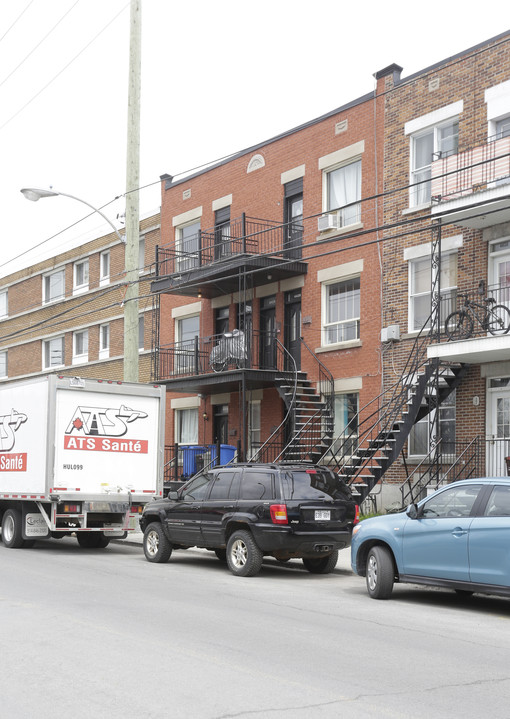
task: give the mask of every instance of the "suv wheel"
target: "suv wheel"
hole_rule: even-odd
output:
[[[172,551],[172,547],[163,530],[161,523],[157,522],[152,522],[146,528],[144,534],[143,544],[145,556],[149,562],[161,563],[169,561]]]
[[[379,546],[375,546],[370,549],[367,559],[366,576],[366,580],[367,590],[370,596],[375,599],[386,599],[390,597],[392,592],[394,580],[394,570],[393,561],[389,551],[385,547]]]
[[[234,532],[228,540],[226,557],[228,566],[232,573],[238,576],[253,576],[257,574],[261,568],[263,556],[261,551],[252,536],[248,531],[239,530]]]
[[[329,574],[335,569],[338,559],[338,551],[335,551],[325,557],[315,558],[303,558],[302,560],[305,567],[309,572],[317,574]]]

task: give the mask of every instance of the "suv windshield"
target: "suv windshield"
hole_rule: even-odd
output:
[[[282,476],[282,482],[284,499],[288,500],[303,499],[318,499],[322,498],[331,499],[350,498],[350,492],[346,485],[343,484],[339,478],[327,469],[319,470],[290,471],[285,472]]]

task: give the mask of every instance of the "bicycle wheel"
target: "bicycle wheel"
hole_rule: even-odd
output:
[[[510,329],[510,310],[504,305],[496,305],[488,309],[487,318],[487,327],[491,335],[507,334]]]
[[[463,310],[452,312],[447,318],[445,324],[445,333],[450,340],[459,340],[468,338],[472,335],[473,329],[473,319]]]

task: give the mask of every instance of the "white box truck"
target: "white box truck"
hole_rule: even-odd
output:
[[[5,384],[0,387],[0,512],[1,534],[4,546],[11,548],[31,546],[38,537],[61,537],[74,533],[82,547],[105,547],[113,536],[125,538],[126,533],[138,529],[138,518],[147,502],[163,496],[165,388],[161,386],[51,375],[30,380]]]

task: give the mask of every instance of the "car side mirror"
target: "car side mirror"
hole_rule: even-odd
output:
[[[176,491],[170,491],[167,496],[168,496],[169,499],[173,500],[177,500],[178,498],[178,492]]]
[[[417,519],[419,514],[417,504],[413,503],[407,508],[406,512],[407,516],[411,519]]]

